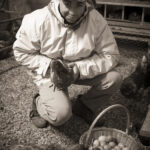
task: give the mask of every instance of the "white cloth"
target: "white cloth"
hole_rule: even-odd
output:
[[[107,23],[104,19],[99,12],[94,9],[91,10],[86,17],[84,17],[80,25],[80,27],[75,30],[69,28],[63,23],[63,19],[60,14],[58,8],[59,0],[51,0],[49,6],[42,8],[24,16],[21,27],[18,31],[16,36],[16,40],[13,46],[14,51],[14,55],[17,61],[26,66],[34,72],[34,78],[37,85],[48,80],[44,78],[52,58],[60,58],[68,62],[75,62],[79,68],[80,74],[80,79],[89,79],[101,74],[106,73],[117,65],[120,57],[117,45],[113,35]]]

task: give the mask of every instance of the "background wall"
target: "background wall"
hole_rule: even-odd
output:
[[[44,7],[45,6],[51,1],[49,0],[26,0],[28,5],[29,5],[32,10],[33,10]]]
[[[49,3],[50,0],[0,0],[0,10],[1,8],[1,7],[12,12],[11,14],[7,14],[2,12],[0,12],[0,21],[11,18],[15,18],[18,17],[23,16],[28,13],[29,13],[34,10],[40,8],[41,8],[45,6]],[[9,27],[9,23],[2,23],[4,24],[0,24],[0,30],[7,30]],[[3,1],[4,3],[3,7],[2,7]]]
[[[13,13],[9,15],[10,14],[5,14],[1,12],[0,13],[0,20],[6,19],[8,18],[12,18],[16,17],[23,16],[28,13],[36,9],[41,8],[47,5],[50,1],[51,0],[0,0],[0,10],[1,8],[2,2],[5,1],[5,3],[4,8],[11,11],[14,11],[14,13]],[[5,24],[7,23],[0,25],[0,30],[3,30],[7,28],[8,24],[9,23]],[[147,1],[145,0],[119,0],[122,1]],[[111,0],[114,2],[117,0]]]
[[[0,13],[0,20],[6,19],[9,18],[9,15],[5,13],[1,12]],[[3,4],[3,8],[8,9],[8,3],[5,3],[4,5],[3,0],[0,0],[0,10]],[[3,30],[7,28],[7,24],[6,23],[4,24],[0,24],[0,29]]]
[[[41,8],[47,5],[48,4],[50,0],[18,0],[20,1],[16,0],[9,0],[9,10],[13,10],[18,12],[17,16],[21,16],[32,11],[36,9]],[[13,16],[15,15],[10,15]]]

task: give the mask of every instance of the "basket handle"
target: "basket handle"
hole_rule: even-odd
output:
[[[87,135],[85,143],[85,147],[89,146],[88,145],[89,138],[91,134],[92,130],[97,122],[105,113],[114,108],[118,108],[119,107],[124,109],[127,115],[127,123],[126,127],[127,125],[126,130],[126,134],[130,133],[129,132],[130,122],[130,117],[128,109],[124,106],[120,104],[114,104],[116,105],[109,106],[109,107],[105,109],[101,112],[99,114],[92,123],[87,133]]]

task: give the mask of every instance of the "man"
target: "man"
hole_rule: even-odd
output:
[[[36,126],[41,128],[47,126],[47,122],[55,126],[59,126],[65,123],[72,116],[72,106],[68,96],[67,89],[63,90],[56,88],[54,88],[52,80],[53,76],[51,72],[50,76],[49,74],[51,67],[51,63],[53,59],[62,61],[66,63],[68,67],[72,69],[72,81],[71,83],[83,85],[90,85],[91,89],[84,95],[80,97],[73,107],[73,112],[82,117],[89,123],[90,123],[99,110],[99,106],[104,102],[108,101],[112,94],[119,88],[122,79],[119,73],[114,70],[115,66],[118,64],[120,56],[116,43],[111,31],[103,17],[92,7],[88,4],[86,0],[51,0],[48,6],[47,6],[42,9],[37,10],[25,16],[16,37],[17,39],[13,47],[16,60],[30,69],[32,73],[34,81],[37,85],[39,89],[39,95],[36,96],[33,101],[33,107],[30,115],[31,119]]]

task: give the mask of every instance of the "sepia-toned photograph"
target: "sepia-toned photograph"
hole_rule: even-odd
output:
[[[150,0],[0,0],[0,150],[150,150]]]

